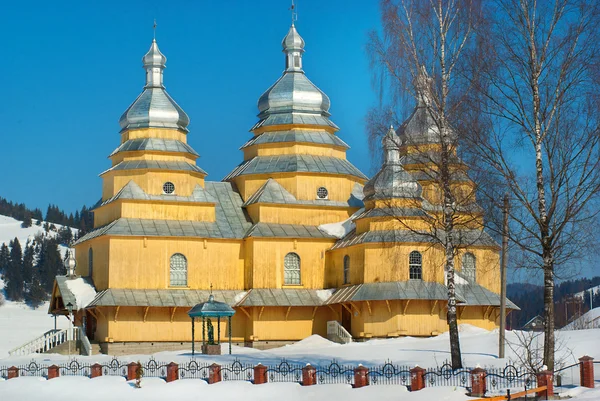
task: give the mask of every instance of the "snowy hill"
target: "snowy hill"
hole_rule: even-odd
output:
[[[562,330],[577,330],[596,329],[600,328],[600,306],[589,311],[578,318],[564,327]]]
[[[55,223],[54,225],[57,231],[52,231],[45,233],[44,226],[45,222],[41,222],[40,226],[33,224],[31,227],[25,228],[20,227],[22,222],[11,217],[0,215],[0,245],[4,243],[9,244],[15,237],[19,239],[21,246],[24,247],[28,240],[32,240],[37,235],[44,234],[51,237],[55,237],[58,230],[64,227]],[[64,245],[59,245],[59,249],[63,258],[67,249]],[[78,230],[71,228],[73,235],[77,234]]]
[[[19,346],[26,342],[35,338],[47,331],[54,328],[54,319],[48,313],[49,302],[45,302],[37,308],[33,309],[23,302],[18,302],[4,301],[4,304],[0,306],[0,340],[0,359],[7,357],[10,350]],[[62,316],[57,319],[57,328],[68,328],[68,320]],[[0,278],[0,294],[4,287],[4,283]]]

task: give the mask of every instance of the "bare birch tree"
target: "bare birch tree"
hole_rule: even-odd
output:
[[[502,201],[502,192],[508,191],[511,199],[510,226],[510,239],[527,257],[521,260],[522,266],[542,269],[544,284],[544,339],[543,362],[551,371],[554,367],[554,285],[559,269],[566,268],[586,252],[586,246],[596,236],[587,230],[598,214],[598,196],[600,189],[600,133],[598,129],[599,104],[600,26],[598,2],[591,0],[497,0],[489,5],[489,14],[494,22],[478,35],[488,45],[484,64],[478,66],[477,93],[472,99],[473,118],[463,118],[462,129],[472,134],[469,149],[482,164],[491,181],[499,183],[481,189],[486,197],[499,205]]]
[[[439,191],[439,201],[426,211],[431,230],[423,234],[431,236],[444,252],[446,281],[448,292],[447,320],[449,327],[452,367],[456,369],[462,366],[458,329],[455,287],[455,257],[462,241],[461,228],[470,225],[465,219],[465,206],[473,203],[473,194],[464,194],[454,186],[456,174],[465,173],[456,169],[456,147],[459,135],[452,127],[453,118],[462,106],[462,100],[471,89],[470,79],[465,73],[470,70],[464,67],[463,55],[469,50],[476,52],[475,29],[480,20],[482,10],[477,0],[382,0],[381,5],[383,36],[371,32],[367,50],[370,56],[377,80],[381,98],[389,99],[390,110],[375,109],[367,119],[372,144],[377,143],[391,122],[400,120],[395,113],[406,98],[406,93],[412,94],[424,111],[425,119],[433,123],[434,129],[431,134],[436,145],[436,152],[429,151],[427,144],[421,144],[418,156],[427,167],[423,173],[427,175],[427,180],[435,182]]]

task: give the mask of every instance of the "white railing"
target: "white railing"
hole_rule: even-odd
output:
[[[327,335],[329,340],[340,343],[345,344],[352,342],[352,335],[337,321],[327,321]]]
[[[9,351],[9,356],[21,356],[36,353],[44,353],[57,346],[71,340],[76,340],[81,339],[79,335],[80,331],[80,327],[72,327],[67,329],[57,330],[51,330],[36,338],[20,346]]]
[[[91,344],[84,331],[82,327],[78,327],[78,333],[80,341],[81,347],[81,355],[87,356],[91,356],[92,354]]]

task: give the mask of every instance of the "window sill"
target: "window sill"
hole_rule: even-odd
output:
[[[166,288],[171,289],[190,289],[190,287],[186,285],[187,286],[171,286],[171,285]]]
[[[287,288],[292,289],[296,288],[301,289],[299,288],[304,288],[302,284],[285,284],[284,283],[283,288]]]

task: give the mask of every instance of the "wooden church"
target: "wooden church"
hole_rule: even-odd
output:
[[[283,75],[258,99],[258,120],[251,130],[253,136],[242,145],[243,159],[221,182],[206,181],[207,172],[195,163],[199,154],[187,144],[189,117],[164,89],[163,76],[166,60],[155,40],[142,60],[147,76],[143,91],[120,118],[120,144],[109,156],[112,166],[102,173],[102,199],[94,210],[94,229],[75,243],[76,275],[92,287],[97,295],[83,306],[69,284],[73,277],[57,276],[49,313],[65,314],[67,300],[77,301],[75,323],[84,326],[89,339],[99,343],[103,352],[113,354],[189,348],[191,339],[189,309],[210,296],[235,308],[231,330],[234,343],[265,348],[300,340],[313,334],[347,336],[360,340],[378,337],[429,336],[446,331],[447,289],[445,283],[443,248],[414,233],[424,227],[424,204],[439,205],[435,184],[421,173],[427,166],[413,155],[424,147],[434,152],[439,144],[421,100],[411,116],[396,132],[392,128],[384,138],[384,163],[371,181],[346,158],[347,144],[336,135],[339,129],[329,116],[330,98],[307,78],[302,62],[305,43],[292,24],[282,43],[286,63]],[[456,258],[458,281],[456,288],[459,321],[491,330],[499,325],[500,303],[499,246],[477,223],[461,235],[469,242]],[[465,187],[474,187],[466,174],[456,179]],[[220,334],[224,339],[230,328],[223,328]],[[477,209],[477,218],[480,222],[484,211]],[[508,311],[518,308],[508,300]],[[467,167],[459,163],[456,170],[465,171]]]

